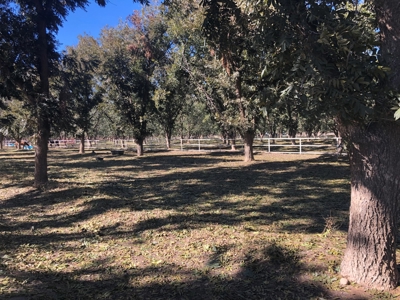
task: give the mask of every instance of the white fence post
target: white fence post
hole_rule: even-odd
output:
[[[198,141],[198,151],[201,151],[201,143],[199,138]]]
[[[302,154],[302,140],[303,139],[299,138],[299,153]]]
[[[183,151],[183,142],[181,137],[180,141],[181,147],[181,151]]]

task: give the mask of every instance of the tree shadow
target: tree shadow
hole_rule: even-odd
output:
[[[54,246],[73,241],[84,246],[85,241],[99,242],[103,239],[124,239],[135,245],[142,243],[141,236],[153,231],[171,232],[204,228],[212,225],[243,226],[248,235],[254,232],[263,234],[268,226],[275,225],[276,232],[321,233],[324,229],[326,216],[332,216],[343,221],[341,229],[345,229],[349,200],[349,182],[342,179],[349,177],[348,164],[335,162],[329,157],[310,158],[297,161],[260,161],[250,164],[239,163],[235,155],[217,155],[191,154],[176,156],[165,153],[158,153],[150,156],[140,157],[117,157],[99,162],[89,155],[85,157],[65,154],[66,159],[53,160],[50,169],[51,176],[58,175],[48,186],[40,190],[30,190],[0,201],[0,215],[5,217],[0,223],[0,236],[4,241],[0,247],[0,255],[10,255],[25,244],[37,246],[51,253],[55,252]],[[210,245],[202,267],[184,266],[166,262],[143,268],[113,268],[111,262],[102,261],[90,266],[82,266],[68,273],[45,270],[32,272],[10,269],[10,274],[15,280],[15,291],[8,291],[7,297],[28,297],[34,299],[202,299],[307,299],[330,295],[324,287],[315,282],[301,280],[301,272],[312,271],[311,267],[300,263],[299,255],[296,251],[275,243],[269,243],[259,249],[248,251],[242,259],[241,267],[233,276],[218,271],[225,265],[226,254],[232,245]],[[113,220],[99,228],[82,227],[81,223],[110,212],[123,210],[126,215],[139,214],[137,220],[128,228],[118,220]],[[98,180],[91,182],[79,179],[74,172],[83,172],[89,176],[97,176]],[[59,212],[51,211],[55,207],[67,208]],[[74,204],[76,199],[83,199],[79,205]],[[168,213],[150,214],[154,210]],[[66,249],[74,253],[83,249]],[[25,168],[13,159],[11,163]],[[103,259],[113,259],[105,254]],[[0,270],[7,267],[0,264]],[[57,231],[66,228],[70,231]]]
[[[166,226],[183,229],[196,228],[215,223],[229,225],[250,221],[259,226],[277,223],[283,231],[315,233],[324,231],[326,217],[333,216],[341,223],[339,229],[346,230],[349,201],[349,183],[341,180],[349,175],[348,166],[344,164],[331,165],[326,157],[298,161],[258,162],[250,165],[214,166],[222,161],[229,163],[229,157],[211,158],[207,156],[188,156],[154,156],[133,160],[111,161],[105,164],[95,161],[81,163],[80,168],[123,169],[121,173],[116,172],[98,184],[70,181],[66,186],[60,183],[60,187],[42,191],[34,190],[16,196],[0,203],[0,211],[12,211],[16,215],[40,213],[51,205],[68,202],[80,197],[87,197],[85,208],[77,213],[62,215],[52,215],[39,221],[15,222],[6,226],[10,231],[32,227],[64,227],[114,209],[128,208],[132,211],[145,211],[158,209],[175,211],[174,215],[166,217],[151,217],[137,223],[133,231],[137,233]],[[70,173],[72,166],[79,163],[75,161],[58,172],[60,178],[75,179]],[[227,195],[238,198],[235,202],[224,200]],[[152,170],[151,176],[145,175]],[[248,198],[254,199],[250,204]],[[59,186],[55,181],[54,186]]]
[[[117,268],[103,267],[110,264],[109,259],[100,259],[85,267],[69,273],[48,271],[34,272],[19,272],[13,275],[14,290],[2,295],[7,298],[14,299],[178,299],[266,299],[337,299],[337,293],[333,294],[317,282],[308,280],[301,280],[301,272],[319,271],[301,265],[299,254],[295,251],[272,242],[260,250],[247,253],[241,267],[235,275],[228,275],[217,271],[219,267],[218,263],[208,263],[216,260],[216,256],[220,255],[227,249],[217,249],[218,254],[212,254],[201,268],[191,268],[167,263],[147,267],[122,270]],[[347,295],[346,299],[356,299],[361,300],[369,298],[357,296],[352,297]]]

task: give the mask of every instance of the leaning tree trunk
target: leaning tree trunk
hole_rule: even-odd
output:
[[[381,122],[366,126],[358,125],[341,127],[340,132],[349,143],[349,153],[351,173],[351,198],[350,217],[347,244],[341,266],[341,274],[350,280],[368,287],[388,290],[396,287],[399,279],[396,261],[396,248],[398,203],[400,196],[400,127],[394,122]]]
[[[80,137],[80,141],[79,152],[80,154],[84,154],[85,152],[85,134],[84,131]]]
[[[253,143],[255,134],[254,131],[247,131],[243,134],[244,148],[244,160],[245,162],[249,162],[254,160],[253,149]]]

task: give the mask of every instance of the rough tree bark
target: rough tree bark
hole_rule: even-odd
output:
[[[347,245],[341,267],[341,274],[351,280],[366,286],[386,290],[394,288],[398,285],[399,275],[396,264],[397,231],[398,219],[397,220],[400,185],[400,125],[393,120],[393,114],[383,98],[382,109],[387,108],[388,112],[386,116],[387,121],[380,120],[369,125],[339,124],[339,132],[349,143],[349,152],[351,171],[351,197],[350,218]],[[390,67],[392,71],[390,75],[389,86],[396,89],[400,86],[400,17],[400,6],[397,0],[374,0],[382,43],[381,48],[382,58]]]
[[[249,162],[254,160],[253,149],[253,143],[255,134],[254,131],[249,130],[245,132],[242,137],[244,142],[244,160],[245,162]]]
[[[396,250],[397,220],[400,183],[400,147],[398,147],[400,140],[400,127],[393,122],[383,123],[379,122],[365,127],[349,125],[340,127],[343,137],[349,142],[349,151],[351,174],[351,198],[350,217],[347,244],[341,266],[341,274],[350,280],[372,288],[387,289],[396,288],[399,279],[396,262]]]
[[[44,184],[48,182],[47,163],[48,144],[50,133],[50,126],[47,120],[44,118],[38,120],[38,131],[36,140],[35,155],[35,167],[34,180],[35,178],[34,185],[35,187],[39,187]]]

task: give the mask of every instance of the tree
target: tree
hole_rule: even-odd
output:
[[[298,97],[305,104],[311,102],[317,105],[316,113],[325,113],[336,120],[340,133],[348,144],[351,173],[351,196],[350,219],[347,246],[341,266],[341,274],[351,280],[367,286],[383,289],[395,288],[399,280],[396,265],[396,248],[399,178],[399,156],[398,143],[400,127],[394,120],[391,108],[396,105],[397,89],[400,83],[399,67],[400,61],[400,20],[396,17],[400,11],[397,1],[389,0],[376,0],[371,10],[370,4],[356,5],[339,1],[281,1],[254,2],[249,15],[263,29],[259,57],[264,61],[265,71],[261,72],[266,107],[278,97]],[[218,10],[219,1],[204,0],[203,4],[208,7],[205,25],[209,28],[207,38],[219,41],[222,34],[215,28],[225,28],[217,22],[229,23],[226,17],[236,10],[234,1],[227,1],[225,12]],[[386,63],[392,71],[388,77]],[[219,43],[225,47],[230,43]],[[373,8],[377,17],[375,22]]]
[[[179,57],[174,59],[175,61],[162,68],[158,69],[153,77],[156,82],[156,88],[154,94],[155,109],[154,113],[158,122],[161,126],[164,132],[165,136],[167,149],[170,149],[170,143],[173,131],[178,117],[182,111],[186,101],[186,95],[188,91],[188,78],[187,74],[176,61]]]
[[[351,175],[351,196],[350,219],[347,246],[341,266],[341,273],[350,279],[368,286],[386,289],[392,289],[398,285],[399,277],[396,258],[398,223],[398,214],[400,179],[399,147],[400,127],[398,123],[393,121],[391,109],[393,105],[393,97],[381,93],[376,96],[374,111],[376,117],[367,123],[352,122],[340,120],[340,132],[350,143],[349,151],[352,174]],[[400,12],[400,7],[397,1],[391,0],[374,0],[373,2],[376,13],[380,40],[380,49],[382,60],[390,67],[391,71],[387,81],[382,83],[381,91],[385,86],[397,94],[400,84],[400,20],[398,16]]]
[[[185,70],[189,75],[193,87],[193,91],[200,101],[206,103],[212,117],[218,123],[225,136],[228,132],[232,140],[236,132],[239,132],[244,141],[245,150],[244,161],[250,161],[254,159],[252,147],[260,111],[258,103],[259,99],[256,89],[258,79],[254,72],[260,64],[254,64],[257,60],[254,55],[254,36],[256,29],[252,25],[245,21],[245,15],[238,10],[229,14],[226,18],[227,24],[219,23],[209,30],[218,30],[220,37],[219,41],[208,39],[208,45],[203,43],[201,22],[204,22],[203,9],[194,7],[185,1],[175,1],[170,4],[169,12],[174,21],[170,23],[174,30],[176,41],[184,53],[183,58],[183,63]],[[217,10],[226,10],[231,12],[230,8],[218,4]],[[226,47],[219,47],[222,42],[230,45]]]
[[[223,82],[230,82],[230,92],[226,89],[220,96],[226,108],[229,116],[232,117],[232,112],[237,112],[236,121],[234,126],[241,136],[244,143],[244,161],[250,161],[254,160],[253,151],[253,143],[260,114],[260,95],[258,91],[259,79],[258,73],[260,66],[260,50],[257,38],[261,29],[248,16],[246,5],[243,3],[239,5],[233,1],[225,1],[221,2],[215,1],[202,1],[205,11],[206,18],[204,19],[203,32],[207,39],[213,53],[220,61],[221,65],[225,71],[225,78],[222,78]],[[210,99],[215,99],[215,97],[210,97]]]
[[[32,47],[26,47],[18,49],[20,53],[29,52],[28,56],[29,60],[24,61],[23,65],[25,69],[19,73],[23,80],[14,80],[13,85],[18,86],[19,91],[24,94],[24,101],[29,104],[36,121],[35,175],[34,178],[34,185],[38,187],[48,182],[47,165],[48,139],[49,139],[51,125],[55,120],[52,118],[54,109],[58,109],[59,103],[50,92],[50,78],[52,77],[58,57],[56,50],[56,45],[55,34],[70,11],[74,11],[77,8],[85,8],[89,2],[88,0],[61,1],[17,0],[13,1],[1,0],[2,11],[7,10],[7,14],[12,17],[6,18],[5,27],[10,26],[12,29],[9,35],[5,35],[6,39],[1,40],[2,45],[6,44],[21,43],[25,41],[29,42]],[[103,6],[107,3],[103,0],[95,0],[98,4]],[[15,57],[6,58],[10,64],[14,63]],[[2,78],[3,87],[10,80]],[[28,28],[22,35],[19,28]],[[15,22],[15,16],[19,16]]]
[[[60,97],[65,97],[72,107],[72,112],[73,112],[71,120],[80,137],[80,146],[79,153],[85,153],[85,137],[92,125],[92,117],[91,113],[94,107],[98,105],[102,100],[102,93],[96,80],[95,73],[99,62],[95,57],[84,55],[84,53],[79,53],[79,44],[78,49],[68,48],[65,56],[63,60],[63,68],[62,72],[63,86],[61,89]]]
[[[167,59],[166,54],[171,45],[168,40],[164,38],[167,29],[160,16],[154,11],[148,11],[142,14],[137,11],[130,18],[130,23],[131,27],[126,24],[122,24],[117,28],[107,28],[103,30],[101,37],[101,46],[103,50],[103,82],[107,87],[107,92],[124,118],[126,123],[131,127],[134,140],[137,146],[137,152],[138,156],[143,155],[143,141],[150,133],[147,126],[149,116],[153,109],[154,105],[152,95],[154,88],[151,79],[155,69],[163,60]]]
[[[205,103],[199,100],[192,94],[187,97],[186,101],[181,113],[178,117],[177,122],[176,129],[181,139],[185,139],[200,138],[204,136],[209,136],[218,133],[219,131],[217,123],[212,118],[208,111]]]
[[[8,109],[6,102],[17,106],[16,101],[22,99],[22,93],[21,89],[25,80],[30,79],[31,73],[29,70],[29,66],[34,59],[34,55],[31,50],[33,49],[32,29],[28,22],[24,20],[23,16],[16,14],[10,5],[10,1],[4,0],[0,0],[0,31],[0,138],[1,150],[3,146],[4,133],[9,131],[9,129],[15,119],[13,115]]]

